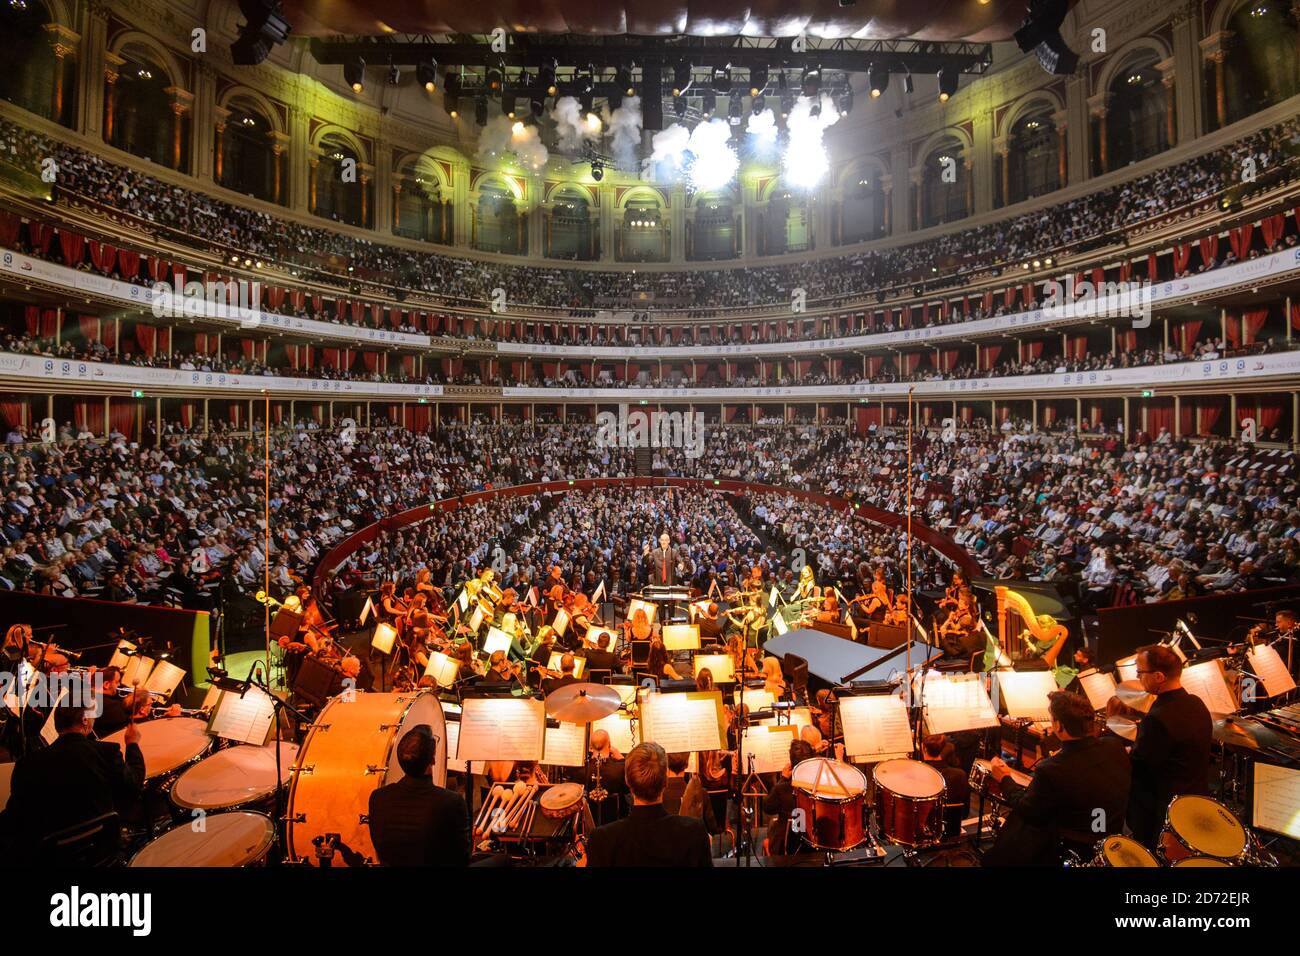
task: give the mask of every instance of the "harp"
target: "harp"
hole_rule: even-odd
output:
[[[998,636],[1002,649],[1014,659],[1037,655],[1031,653],[1022,635],[1027,631],[1040,643],[1047,642],[1059,651],[1068,634],[1068,628],[1050,615],[1036,613],[1026,596],[1005,586],[998,585],[994,589],[997,598],[998,620]]]

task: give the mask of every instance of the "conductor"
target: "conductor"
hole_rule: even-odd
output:
[[[673,585],[677,583],[677,570],[678,554],[671,546],[671,536],[665,532],[660,535],[658,548],[653,549],[649,552],[647,573],[648,583],[656,585]]]

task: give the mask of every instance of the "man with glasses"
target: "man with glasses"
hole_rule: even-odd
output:
[[[1154,848],[1170,802],[1175,795],[1208,795],[1213,720],[1205,704],[1181,686],[1182,659],[1169,647],[1157,644],[1143,647],[1137,653],[1137,674],[1144,690],[1157,698],[1140,724],[1131,754],[1132,778],[1127,821],[1133,836],[1145,845]]]

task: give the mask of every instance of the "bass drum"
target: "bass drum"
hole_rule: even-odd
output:
[[[447,769],[447,742],[445,721],[440,703],[431,691],[416,694],[368,693],[334,697],[324,707],[301,745],[290,785],[286,831],[286,850],[289,861],[321,865],[323,860],[314,839],[337,834],[336,853],[323,861],[331,865],[360,866],[377,864],[367,820],[370,793],[379,787],[404,777],[396,758],[397,743],[407,732],[421,725],[429,725],[437,742],[432,782],[445,786]]]

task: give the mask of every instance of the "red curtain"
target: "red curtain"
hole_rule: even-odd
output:
[[[1236,316],[1229,315],[1224,317],[1224,327],[1227,344],[1232,348],[1237,348],[1241,346],[1240,321]]]
[[[153,327],[139,322],[135,327],[136,339],[146,356],[152,357],[156,354],[157,344],[157,330]]]
[[[16,245],[22,223],[19,217],[9,212],[0,212],[0,245],[10,248]],[[1300,208],[1296,213],[1300,218]]]
[[[1291,315],[1290,319],[1292,328],[1295,330],[1300,330],[1300,301],[1293,301],[1291,305]]]
[[[104,346],[110,350],[116,348],[117,342],[117,337],[116,322],[111,320],[106,320],[102,326],[102,339]]]
[[[1249,345],[1255,342],[1260,331],[1268,319],[1268,308],[1244,311],[1241,320],[1242,344]]]
[[[286,290],[282,287],[274,286],[269,286],[266,291],[266,296],[268,305],[271,311],[279,312],[284,302],[286,294]]]
[[[1147,279],[1152,283],[1156,282],[1158,275],[1158,259],[1156,253],[1149,253],[1147,259]]]
[[[1285,215],[1277,214],[1260,220],[1261,233],[1266,245],[1270,250],[1280,240],[1285,229]]]
[[[123,249],[118,249],[118,266],[123,279],[130,281],[138,278],[141,262],[140,253]]]
[[[986,291],[983,296],[983,309],[987,312],[992,311],[993,305],[993,291]]]
[[[89,243],[91,260],[94,266],[106,275],[110,275],[117,261],[117,248],[107,243],[92,241]]]
[[[1032,361],[1041,358],[1045,342],[1039,341],[1025,343],[1025,354],[1027,359]]]
[[[1281,397],[1269,396],[1260,396],[1257,400],[1258,405],[1257,412],[1257,423],[1260,429],[1271,429],[1276,427],[1281,423],[1284,407],[1284,401]]]
[[[99,337],[98,333],[99,329],[98,320],[95,316],[79,315],[77,318],[78,326],[82,336],[88,343],[96,341]]]
[[[1172,434],[1174,430],[1173,401],[1152,401],[1147,404],[1147,424],[1146,429],[1151,436],[1157,436],[1163,428]]]
[[[254,358],[255,348],[256,344],[254,340],[248,339],[242,339],[240,343],[242,355],[246,359],[250,359]]]
[[[321,362],[324,367],[335,369],[339,368],[339,360],[340,350],[336,348],[321,348]]]
[[[1216,235],[1200,238],[1199,246],[1202,263],[1208,266],[1213,264],[1217,259],[1218,237]]]
[[[1186,268],[1191,258],[1192,247],[1190,243],[1179,244],[1174,246],[1173,251],[1174,271],[1176,275],[1181,274]]]
[[[1215,402],[1205,402],[1197,406],[1197,431],[1199,435],[1210,435],[1222,416],[1223,410],[1222,404]]]
[[[360,301],[352,301],[350,304],[350,315],[353,322],[358,322],[362,319],[364,308],[364,303]]]
[[[60,244],[65,264],[70,267],[76,267],[82,261],[85,251],[85,238],[79,234],[65,229],[59,232]]]
[[[1229,230],[1229,239],[1231,248],[1235,257],[1239,260],[1244,260],[1249,250],[1253,233],[1253,224],[1247,223],[1235,229]]]
[[[23,400],[0,400],[0,423],[7,429],[20,426],[22,421]]]
[[[1198,339],[1202,324],[1202,320],[1187,320],[1178,327],[1178,344],[1181,351],[1189,353]]]
[[[1001,354],[1003,346],[999,345],[988,345],[984,347],[984,359],[983,368],[991,368],[995,366]]]
[[[44,257],[47,253],[52,240],[54,231],[51,226],[40,223],[29,223],[28,228],[29,237],[39,256]]]
[[[363,351],[361,354],[367,372],[374,373],[378,367],[378,353]]]
[[[1137,339],[1136,330],[1132,329],[1127,329],[1117,332],[1116,342],[1119,348],[1126,351],[1130,351],[1136,349]]]
[[[74,421],[78,428],[85,427],[93,434],[98,436],[104,434],[104,412],[102,399],[95,399],[83,400],[79,399],[74,402]]]
[[[415,375],[415,357],[411,355],[402,356],[402,367],[403,371],[409,378]]]
[[[1014,287],[1010,287],[1004,290],[1004,304],[1006,308],[1010,309],[1013,305],[1015,301],[1016,290]]]

